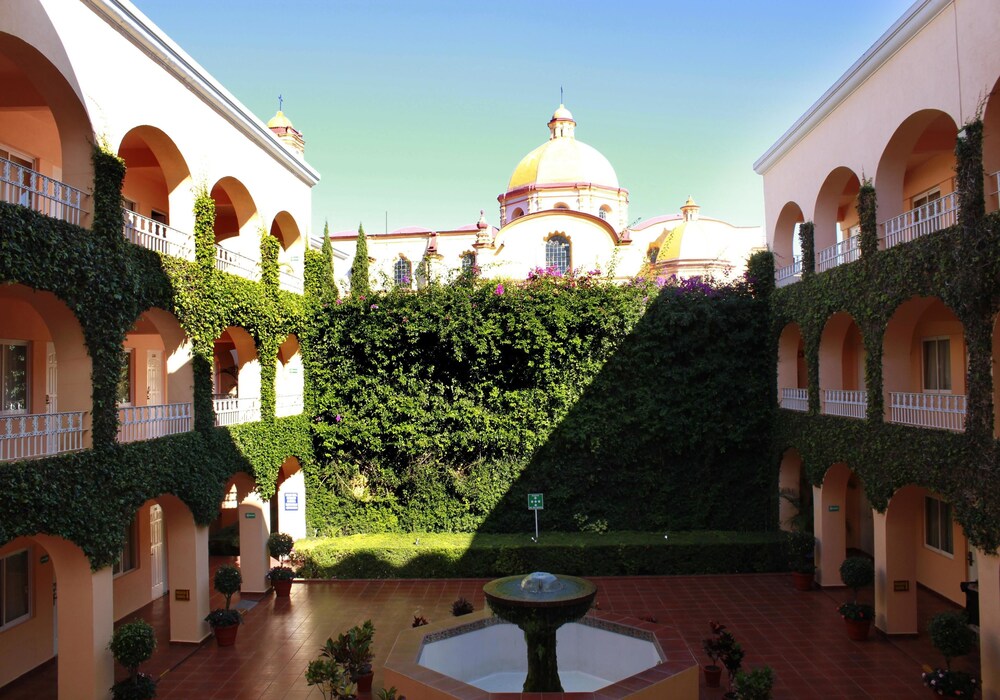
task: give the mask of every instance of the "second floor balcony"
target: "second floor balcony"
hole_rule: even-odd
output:
[[[81,190],[42,174],[23,164],[0,157],[0,201],[21,205],[45,215],[62,220],[75,225],[82,225],[86,212],[85,208],[89,201],[89,196]]]
[[[823,390],[823,414],[863,419],[867,414],[867,391],[851,390]]]
[[[958,219],[959,202],[957,192],[953,192],[903,213],[882,223],[882,240],[886,249],[894,246],[943,229],[955,225]]]
[[[261,419],[260,398],[216,397],[213,401],[216,418],[215,426],[229,426],[258,421]]]
[[[919,427],[942,429],[959,432],[964,431],[966,410],[966,396],[962,394],[890,392],[890,422]]]
[[[859,236],[852,236],[818,252],[817,257],[817,264],[816,271],[820,272],[828,270],[845,263],[853,262],[860,258],[861,252],[859,240]]]
[[[0,415],[0,462],[4,462],[44,457],[82,450],[85,446],[84,436],[87,431],[84,424],[85,411],[36,414],[12,414]]]
[[[303,397],[300,392],[299,394],[280,395],[276,396],[275,415],[279,417],[298,415],[302,413],[304,406],[303,401]]]
[[[806,412],[808,409],[808,391],[804,388],[782,388],[780,391],[780,407],[785,409]]]
[[[191,431],[193,427],[193,409],[191,403],[176,403],[172,404],[133,406],[119,406],[119,421],[118,442],[125,443],[152,439],[174,434]]]
[[[258,261],[254,259],[233,251],[220,247],[222,246],[216,245],[216,261],[215,265],[216,269],[225,272],[239,276],[252,281],[260,281],[260,266]]]
[[[801,280],[802,266],[801,256],[797,255],[793,257],[793,261],[791,265],[784,266],[776,270],[776,286],[780,288]]]
[[[189,261],[195,260],[194,242],[192,234],[184,233],[167,225],[136,213],[128,209],[124,209],[124,227],[123,232],[126,239],[135,244],[153,251]]]

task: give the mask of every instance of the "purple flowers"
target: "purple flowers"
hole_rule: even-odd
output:
[[[370,307],[371,310],[376,310],[379,308],[377,304],[371,304]]]
[[[499,283],[496,287],[494,291],[494,292],[497,296],[501,296],[503,295],[505,290],[503,284]]]
[[[336,423],[342,422],[343,418],[341,414],[337,414],[334,418],[335,422],[338,422]]]

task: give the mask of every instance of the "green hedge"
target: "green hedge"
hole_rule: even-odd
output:
[[[783,532],[672,532],[667,539],[660,533],[610,532],[603,534],[579,533],[543,533],[538,544],[532,542],[529,535],[437,534],[432,533],[363,535],[300,541],[296,543],[295,555],[300,574],[307,578],[423,578],[496,577],[541,570],[584,576],[701,574],[785,571],[787,566]]]

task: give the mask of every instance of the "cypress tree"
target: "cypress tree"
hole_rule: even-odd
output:
[[[329,294],[333,299],[339,298],[339,291],[336,285],[333,269],[333,250],[329,235],[328,221],[324,223],[323,240],[321,248],[321,252],[324,264],[322,275],[320,279],[322,287],[325,291],[325,294]]]
[[[368,250],[367,245],[367,241],[363,226],[359,224],[355,256],[351,270],[351,292],[354,296],[370,294]]]

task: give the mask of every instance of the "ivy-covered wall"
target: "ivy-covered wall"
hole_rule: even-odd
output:
[[[522,531],[530,524],[526,493],[545,493],[544,527],[563,530],[767,529],[774,526],[776,481],[767,464],[771,401],[767,283],[754,295],[746,282],[721,288],[698,283],[611,285],[587,278],[542,277],[526,282],[477,282],[356,296],[317,306],[303,342],[314,423],[317,464],[307,475],[309,525],[324,534],[375,531]],[[765,254],[761,279],[773,280],[773,261]]]
[[[878,250],[875,223],[876,191],[866,182],[859,196],[862,254],[859,260],[816,275],[806,264],[801,282],[777,290],[773,296],[773,338],[792,322],[801,329],[808,375],[809,414],[777,411],[774,432],[775,464],[789,447],[800,452],[808,480],[819,486],[832,463],[845,462],[861,478],[872,506],[884,512],[894,491],[911,483],[936,491],[952,502],[955,515],[972,543],[992,552],[1000,543],[1000,469],[993,432],[992,330],[1000,302],[1000,214],[984,215],[981,122],[967,124],[956,148],[958,189],[962,209],[958,225],[885,250]],[[938,297],[962,322],[968,353],[966,432],[957,434],[884,423],[883,374],[883,340],[889,320],[902,304],[914,297]],[[865,376],[868,400],[866,421],[820,415],[819,356],[820,339],[827,320],[838,311],[850,314],[860,329],[866,353]],[[811,225],[801,226],[803,254],[812,248]]]
[[[262,282],[255,283],[214,270],[214,203],[204,190],[196,200],[196,263],[168,258],[127,243],[122,234],[121,188],[125,164],[114,155],[95,149],[92,228],[84,229],[36,213],[27,208],[0,202],[0,280],[50,292],[66,304],[80,323],[92,365],[92,450],[45,459],[0,464],[0,544],[19,536],[43,532],[73,541],[81,547],[95,568],[110,564],[122,547],[125,530],[141,503],[162,494],[174,494],[187,504],[199,524],[207,524],[216,516],[228,477],[243,469],[256,479],[263,498],[272,495],[283,459],[294,454],[307,467],[312,457],[308,421],[303,417],[274,419],[274,380],[278,346],[291,333],[301,333],[304,299],[278,289],[276,239],[262,234]],[[125,337],[143,312],[153,307],[170,311],[193,342],[195,432],[118,446],[116,392]],[[254,339],[261,365],[262,422],[215,429],[211,393],[213,344],[227,326],[242,326]]]

